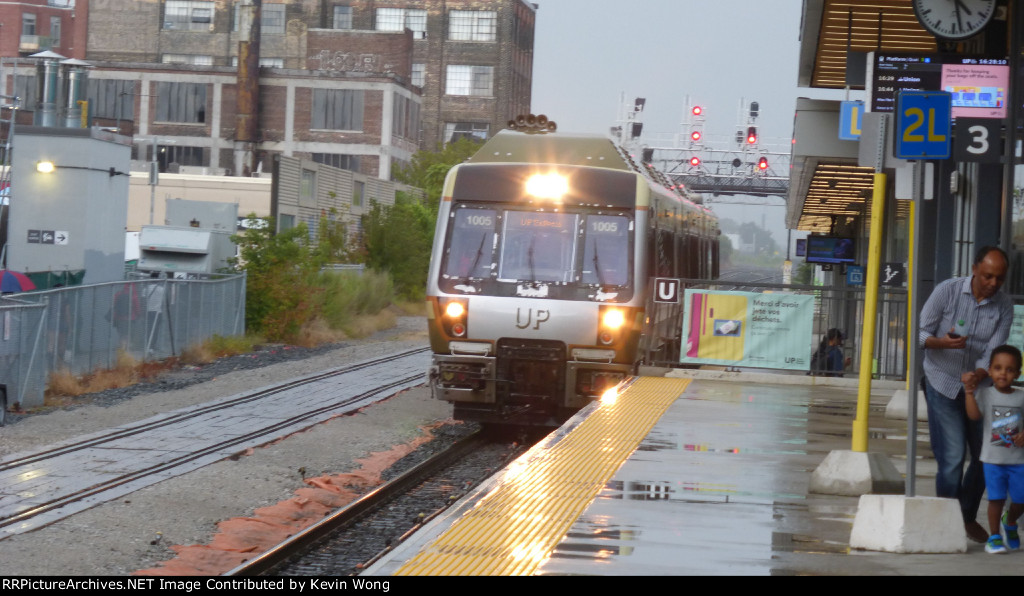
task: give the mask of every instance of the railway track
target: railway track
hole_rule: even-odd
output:
[[[36,452],[0,461],[0,539],[39,527],[121,495],[202,466],[307,427],[338,414],[354,410],[422,383],[429,349],[418,349],[397,353],[286,382],[210,404],[153,418]]]
[[[356,501],[259,556],[230,571],[225,575],[242,576],[268,575],[321,576],[354,575],[419,529],[521,452],[520,444],[495,442],[478,431],[467,436]]]

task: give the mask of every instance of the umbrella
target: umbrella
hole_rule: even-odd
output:
[[[19,292],[32,290],[36,289],[36,285],[27,277],[21,273],[8,270],[0,270],[0,293]]]

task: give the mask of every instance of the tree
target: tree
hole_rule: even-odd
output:
[[[465,161],[480,149],[480,143],[462,138],[436,151],[419,151],[413,157],[410,165],[397,171],[394,179],[424,191],[424,199],[405,193],[397,193],[394,205],[382,205],[374,202],[369,213],[362,217],[363,245],[366,264],[373,269],[389,272],[395,284],[396,292],[409,300],[420,300],[424,295],[438,207],[442,196],[445,178],[451,168]]]
[[[317,275],[324,265],[344,259],[346,254],[344,222],[324,214],[319,221],[316,242],[310,242],[310,233],[304,222],[275,234],[275,223],[272,218],[262,219],[250,213],[249,220],[265,222],[231,238],[239,246],[239,257],[231,264],[247,273],[246,298],[246,324],[248,330],[265,335],[269,340],[289,340],[295,337],[301,328],[320,313],[322,286],[318,283]]]
[[[364,245],[366,252],[366,265],[374,269],[389,272],[395,284],[396,292],[401,296],[411,300],[423,299],[431,253],[436,211],[417,198],[405,193],[397,193],[395,205],[382,205],[373,201],[370,212],[363,216]]]
[[[426,196],[427,202],[435,212],[443,191],[444,180],[449,170],[454,166],[464,162],[479,150],[482,144],[464,137],[450,143],[435,151],[418,151],[413,157],[409,165],[399,169],[393,177],[398,181],[423,190]]]

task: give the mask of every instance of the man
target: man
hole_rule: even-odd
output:
[[[982,466],[979,460],[982,437],[981,423],[970,421],[966,414],[964,385],[974,387],[988,378],[987,367],[991,350],[1007,341],[1013,317],[1012,299],[1001,291],[1008,268],[1006,253],[995,247],[985,247],[979,250],[972,266],[972,276],[950,279],[938,284],[921,311],[919,341],[924,348],[924,385],[928,411],[931,444],[937,464],[936,496],[959,499],[968,538],[979,543],[987,539],[987,532],[975,519],[985,487]],[[969,449],[971,459],[967,472],[963,474],[965,446]]]

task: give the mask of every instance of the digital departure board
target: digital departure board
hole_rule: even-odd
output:
[[[931,91],[946,91],[952,95],[952,117],[995,118],[1005,118],[1009,81],[1008,59],[983,58],[952,55],[890,54],[875,51],[874,59],[868,62],[872,70],[869,74],[869,103],[872,112],[894,112],[897,93],[902,90]]]

